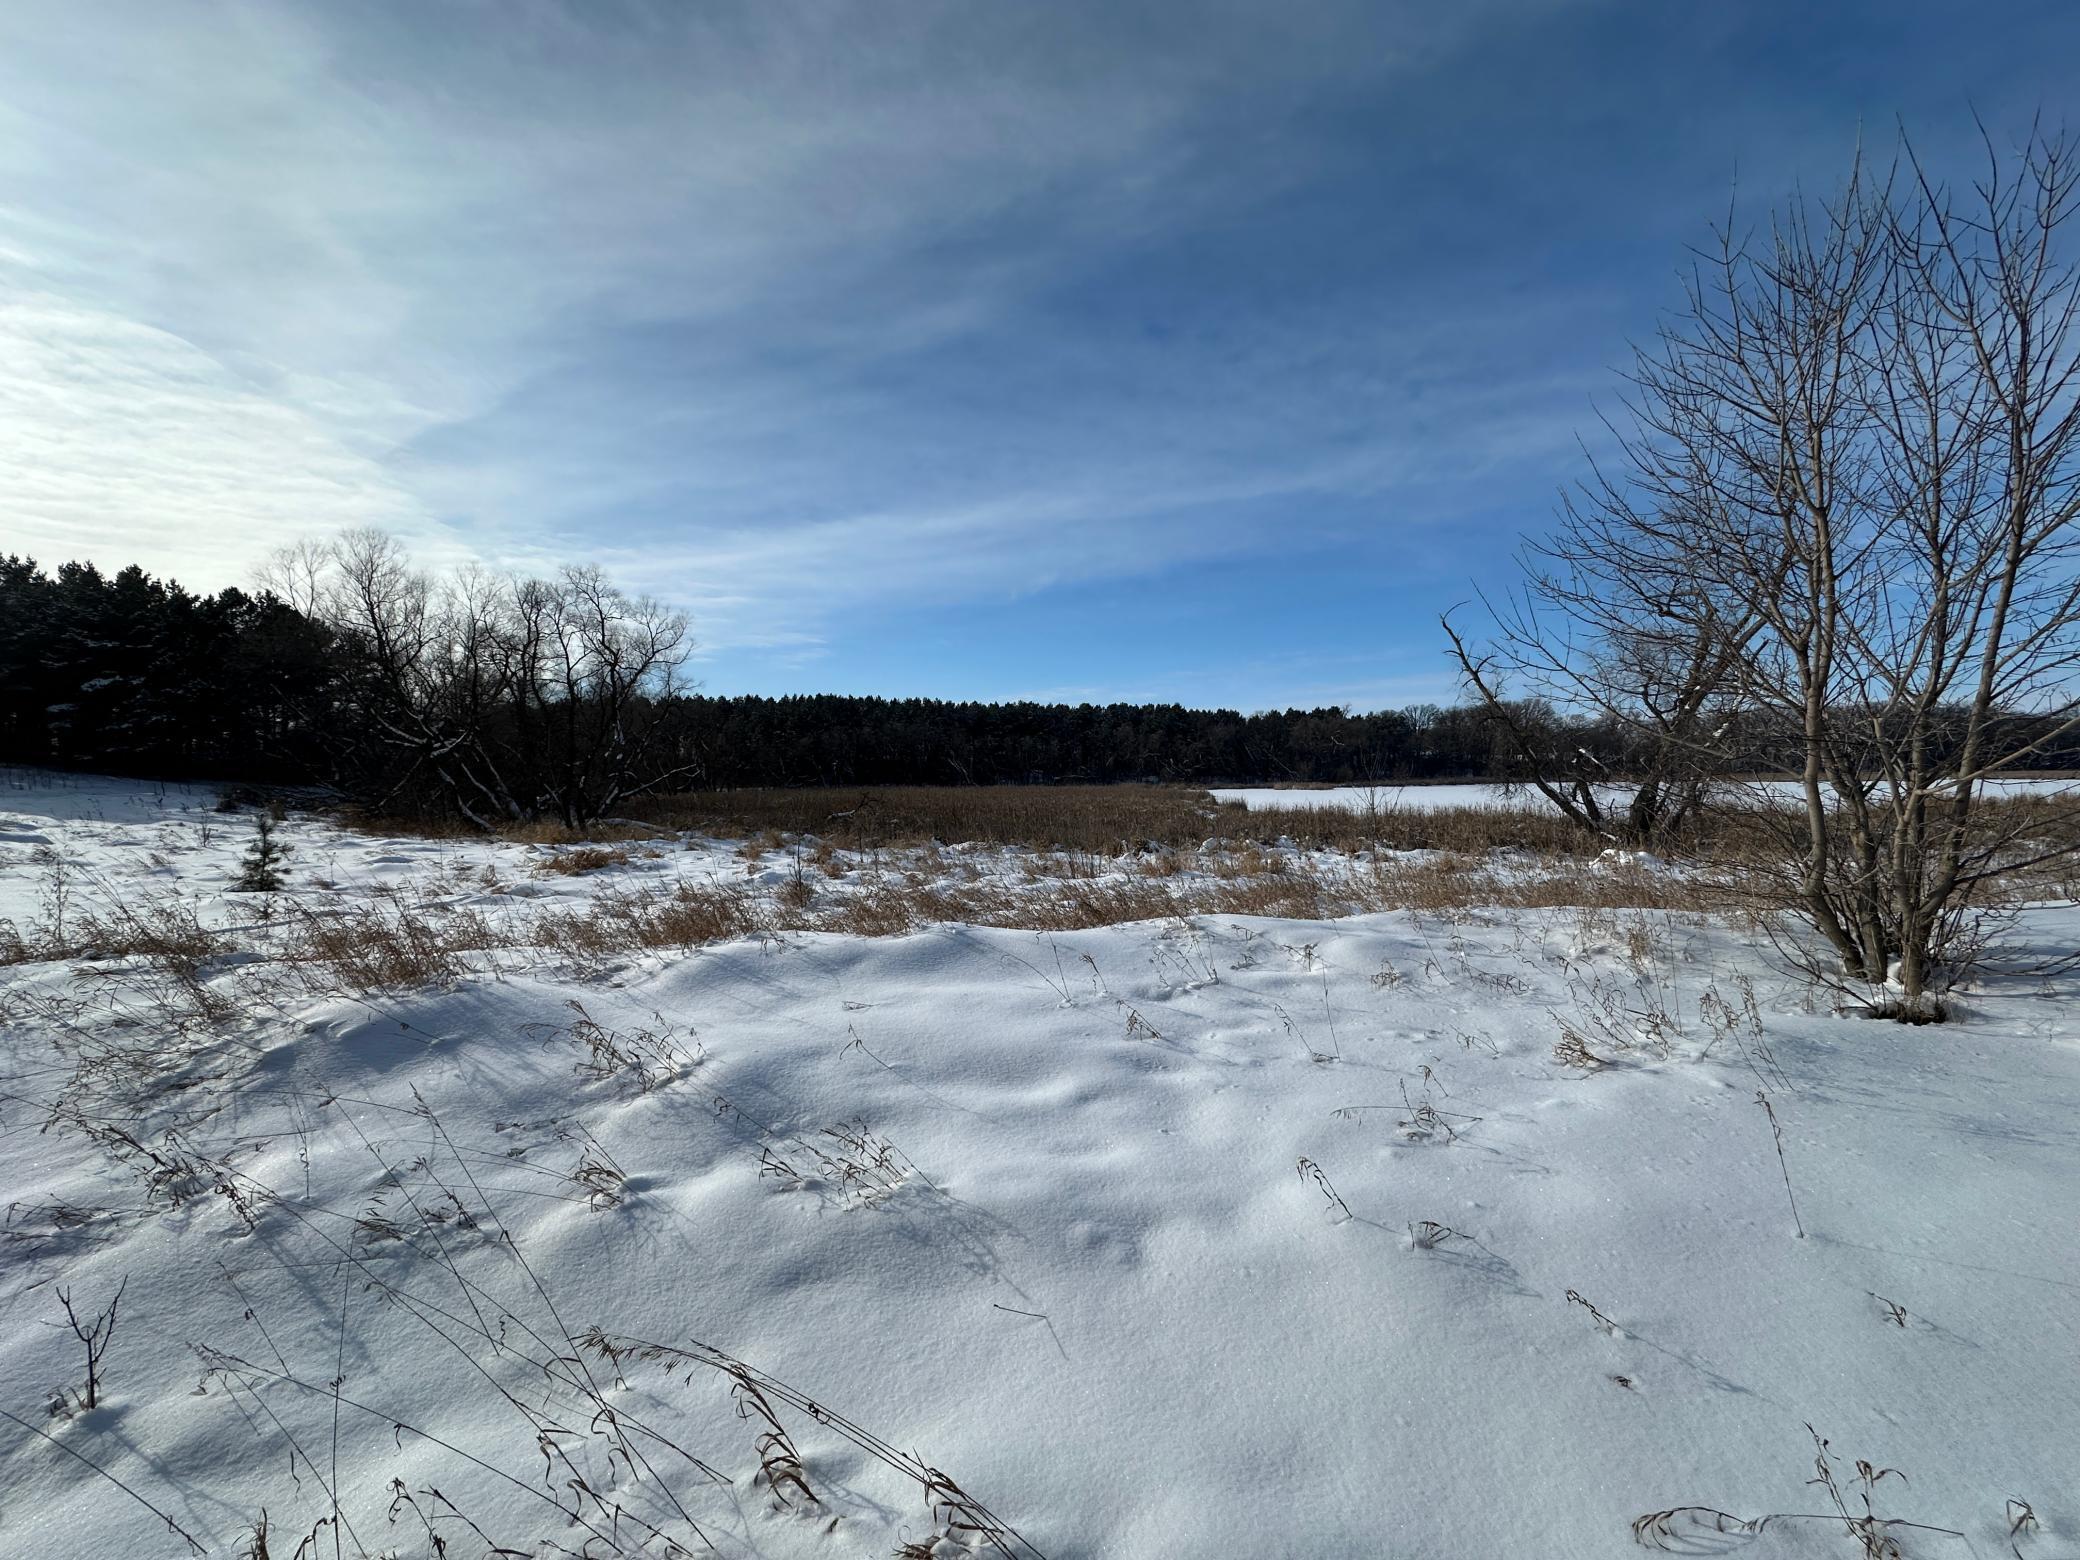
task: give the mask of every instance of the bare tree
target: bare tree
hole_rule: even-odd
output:
[[[1552,538],[1529,545],[1520,557],[1526,583],[1501,602],[1482,596],[1492,633],[1479,647],[1470,645],[1446,613],[1441,620],[1464,684],[1504,740],[1514,778],[1537,789],[1564,816],[1591,833],[1636,844],[1652,844],[1699,813],[1727,756],[1722,737],[1736,716],[1739,665],[1755,629],[1752,617],[1730,619],[1671,570],[1651,570],[1627,555],[1632,537],[1622,514],[1601,505],[1569,501]],[[1623,766],[1615,770],[1581,742],[1559,712],[1584,709],[1616,729]]]
[[[344,532],[330,547],[329,571],[318,608],[346,649],[347,691],[356,716],[354,738],[368,737],[385,782],[368,799],[380,808],[416,790],[431,790],[479,828],[526,815],[526,806],[501,769],[493,742],[491,719],[512,693],[500,644],[500,601],[484,576],[466,571],[443,586],[413,567],[396,540],[375,529]]]
[[[344,681],[354,719],[344,737],[361,769],[363,794],[377,807],[427,797],[481,828],[550,812],[572,828],[587,825],[631,795],[681,777],[693,768],[670,751],[664,714],[691,646],[683,615],[619,591],[595,568],[568,568],[552,580],[510,578],[468,566],[438,580],[414,568],[395,540],[378,531],[351,531],[331,543],[311,598],[343,647]],[[284,563],[284,577],[302,580],[306,558]]]
[[[1734,698],[1799,782],[1801,806],[1784,820],[1784,887],[1837,958],[1839,980],[1921,1015],[1957,971],[1998,881],[2071,846],[2029,842],[1982,805],[1986,779],[2021,767],[2080,723],[2080,332],[2080,278],[2063,254],[2080,165],[2069,140],[2037,131],[2006,157],[1987,140],[1985,173],[1961,193],[1934,179],[1906,144],[1887,177],[1860,164],[1833,200],[1790,202],[1755,236],[1724,227],[1689,275],[1686,306],[1635,359],[1614,470],[1596,475],[1552,552],[1624,586],[1607,621],[1563,592],[1562,612],[1610,645],[1717,641]],[[1709,753],[1694,733],[1675,732],[1677,742]]]
[[[293,610],[307,617],[317,617],[321,596],[330,571],[331,548],[316,538],[305,537],[292,544],[275,549],[257,571],[257,584],[263,590],[271,592]]]
[[[625,798],[695,773],[698,764],[669,750],[657,706],[673,693],[690,645],[685,618],[649,598],[630,597],[608,583],[596,567],[565,568],[554,583],[527,586],[528,600],[539,603],[542,638],[537,703],[556,730],[555,766],[548,776],[544,802],[574,828],[605,814]]]

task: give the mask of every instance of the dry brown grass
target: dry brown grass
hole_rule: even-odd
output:
[[[1247,814],[1241,806],[1219,807],[1206,792],[1185,787],[1119,785],[1115,786],[1045,786],[750,789],[650,797],[631,804],[637,815],[662,827],[726,838],[763,839],[770,850],[786,837],[810,835],[844,850],[865,851],[961,842],[1024,846],[1038,850],[1095,852],[1111,856],[1149,841],[1174,846],[1197,844]]]
[[[689,947],[776,930],[774,909],[747,889],[738,886],[681,884],[675,889],[634,889],[606,894],[580,908],[550,911],[534,921],[524,934],[530,942],[579,963],[591,963],[639,951]]]
[[[452,909],[433,914],[396,902],[378,902],[341,911],[327,904],[323,911],[292,903],[278,954],[313,989],[365,993],[416,988],[455,981],[470,973],[472,956],[514,944],[514,936],[474,910]]]
[[[494,837],[515,843],[553,847],[650,840],[660,831],[640,819],[619,819],[599,822],[579,831],[549,818],[506,822],[493,831]],[[438,816],[402,815],[349,806],[331,814],[339,824],[356,832],[381,837],[397,836],[437,840],[473,840],[485,838],[485,833],[462,820]]]
[[[538,874],[581,875],[611,867],[625,865],[633,859],[630,851],[625,848],[595,845],[587,845],[558,850],[538,862],[534,869]]]
[[[1587,842],[1565,820],[1530,807],[1491,806],[1431,811],[1384,806],[1368,811],[1326,805],[1254,812],[1239,803],[1218,803],[1207,791],[1181,786],[1123,784],[1095,786],[916,787],[752,789],[652,797],[631,804],[634,814],[660,827],[731,839],[757,839],[771,850],[790,837],[812,836],[824,845],[859,852],[962,843],[1018,846],[1063,857],[1108,860],[1139,850],[1158,863],[1162,854],[1217,840],[1268,845],[1285,839],[1309,849],[1481,850],[1509,849],[1546,853],[1579,852]]]
[[[578,833],[545,821],[501,828],[499,837],[523,843],[586,847],[573,856],[679,831],[744,842],[747,860],[812,837],[810,862],[830,877],[848,870],[835,851],[858,854],[968,843],[1026,848],[1044,854],[1035,875],[1088,875],[1124,855],[1139,853],[1142,873],[1161,877],[1177,869],[1177,855],[1210,841],[1261,847],[1285,841],[1309,850],[1431,852],[1470,857],[1503,850],[1544,858],[1594,857],[1615,841],[1585,834],[1538,802],[1436,809],[1303,806],[1254,812],[1187,786],[1123,785],[747,789],[636,798],[628,816]],[[2054,853],[2035,880],[2049,892],[2080,892],[2080,807],[2026,795],[1981,802],[1978,826],[1989,834],[2037,842]],[[1663,854],[1739,871],[1777,848],[1785,810],[1717,808],[1655,846]],[[361,831],[455,838],[482,837],[451,823],[349,814],[343,820]],[[1230,869],[1238,876],[1257,876],[1264,868],[1246,855]]]
[[[777,904],[763,930],[824,930],[870,936],[902,934],[940,921],[1045,931],[1066,931],[1131,922],[1205,915],[1238,915],[1309,920],[1391,910],[1445,911],[1489,907],[1533,909],[1575,905],[1606,909],[1701,910],[1719,906],[1724,896],[1688,878],[1634,868],[1610,867],[1548,878],[1501,873],[1476,860],[1434,857],[1403,863],[1388,859],[1338,872],[1261,856],[1259,872],[1231,870],[1213,878],[1116,874],[1097,879],[1067,878],[1022,885],[921,883],[890,877],[863,884],[840,901],[799,912]]]
[[[796,871],[776,889],[750,883],[619,888],[588,903],[506,923],[507,945],[544,948],[581,965],[650,951],[795,930],[893,936],[940,922],[1057,931],[1214,913],[1313,920],[1380,911],[1454,912],[1479,908],[1771,912],[1785,907],[1781,812],[1719,810],[1662,847],[1686,867],[1676,873],[1601,858],[1610,844],[1530,805],[1431,810],[1304,808],[1254,813],[1184,786],[1103,786],[751,790],[651,798],[637,804],[652,827],[741,841],[748,873],[774,851],[793,850]],[[460,954],[501,941],[486,925],[433,931],[398,914],[339,923],[305,957],[336,965],[358,985],[381,986],[406,977],[446,978]],[[2080,892],[2080,829],[2069,808],[2028,796],[1986,803],[1980,817],[2001,836],[2065,848],[2013,891],[2040,898]],[[594,840],[555,851],[538,870],[581,874],[627,863],[631,851]],[[1025,849],[1014,879],[984,873],[948,845],[971,843]],[[555,830],[520,831],[547,844]]]
[[[192,903],[167,895],[143,900],[120,899],[75,917],[71,948],[61,956],[111,960],[137,957],[185,968],[195,967],[219,950],[220,937],[202,925]]]

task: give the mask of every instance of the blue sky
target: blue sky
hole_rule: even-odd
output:
[[[1505,573],[1514,539],[1545,524],[1627,348],[1674,299],[1676,265],[1738,186],[1749,208],[1838,178],[1860,135],[1883,143],[1901,116],[1939,166],[1971,150],[1973,106],[2002,137],[2071,109],[2080,9],[2069,4],[1312,3],[442,3],[25,3],[0,15],[0,550],[144,565],[200,589],[247,581],[270,548],[347,524],[384,525],[430,564],[589,561],[691,613],[708,689],[1376,707],[1450,695],[1435,615]]]

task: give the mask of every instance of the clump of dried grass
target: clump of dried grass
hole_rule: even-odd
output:
[[[822,1403],[718,1349],[698,1343],[681,1346],[612,1335],[594,1327],[577,1338],[578,1347],[621,1371],[638,1362],[653,1365],[667,1376],[713,1370],[728,1379],[742,1415],[761,1427],[758,1440],[762,1479],[780,1500],[789,1489],[812,1500],[802,1456],[780,1419],[779,1408],[792,1408],[918,1486],[934,1526],[967,1554],[992,1553],[1006,1560],[1042,1560],[1038,1550],[945,1472],[898,1448]]]
[[[74,960],[81,980],[136,988],[158,1005],[162,1014],[182,1028],[218,1022],[232,1010],[229,997],[211,984],[215,961],[226,949],[226,937],[203,924],[196,904],[168,890],[142,895],[89,879],[97,898],[84,905],[77,903],[78,887],[54,857],[43,893],[44,915],[26,934],[13,922],[0,920],[0,965]]]
[[[513,935],[473,909],[451,908],[435,913],[393,899],[344,908],[327,905],[322,911],[292,902],[278,953],[312,991],[345,990],[360,994],[452,983],[470,974],[477,955],[514,945]]]
[[[192,969],[219,950],[220,938],[201,923],[195,905],[172,894],[144,897],[106,892],[101,903],[72,911],[23,932],[16,923],[0,919],[0,964],[66,960],[107,961],[139,958]]]
[[[1726,1537],[1752,1537],[1775,1525],[1814,1523],[1840,1524],[1846,1536],[1856,1543],[1863,1560],[1905,1560],[1906,1552],[1896,1533],[1918,1532],[1965,1539],[1959,1530],[1879,1515],[1875,1509],[1877,1488],[1889,1478],[1905,1484],[1907,1477],[1896,1468],[1881,1467],[1861,1457],[1853,1461],[1853,1478],[1846,1476],[1828,1441],[1809,1424],[1806,1428],[1814,1446],[1814,1477],[1806,1482],[1824,1492],[1832,1511],[1776,1513],[1747,1519],[1707,1506],[1680,1506],[1647,1513],[1633,1520],[1631,1530],[1635,1542],[1654,1549],[1690,1553],[1699,1552],[1699,1546]],[[2026,1503],[2010,1499],[2007,1510],[2011,1539],[2035,1518]]]
[[[1340,1214],[1342,1218],[1335,1222],[1346,1222],[1355,1217],[1348,1204],[1316,1161],[1306,1156],[1300,1156],[1296,1162],[1296,1173],[1303,1182],[1311,1182],[1324,1197],[1329,1209]]]
[[[587,1081],[603,1083],[622,1079],[633,1084],[638,1093],[648,1093],[692,1071],[699,1063],[700,1044],[695,1040],[691,1053],[680,1044],[673,1025],[660,1014],[654,1014],[655,1029],[637,1026],[623,1032],[598,1023],[580,1001],[572,1000],[564,1004],[576,1016],[568,1026],[528,1026],[550,1038],[567,1037],[583,1048],[586,1055],[575,1066],[576,1075]]]
[[[633,858],[626,848],[597,845],[585,845],[557,850],[538,861],[534,870],[539,874],[555,874],[569,876],[583,875],[613,867],[627,865]]]
[[[1437,1221],[1426,1219],[1411,1223],[1408,1227],[1408,1238],[1412,1248],[1425,1251],[1437,1249],[1450,1240],[1462,1238],[1458,1232]]]
[[[524,933],[534,943],[576,963],[588,964],[641,951],[688,948],[774,929],[773,909],[747,888],[734,885],[681,883],[674,888],[640,887],[601,895],[579,908],[552,911],[533,920]]]

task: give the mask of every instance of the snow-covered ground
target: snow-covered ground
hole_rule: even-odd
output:
[[[15,774],[0,791],[0,913],[24,934],[110,906],[189,905],[219,936],[185,991],[149,958],[28,960],[0,976],[0,1556],[246,1556],[264,1511],[270,1555],[451,1555],[949,1556],[1596,1556],[1635,1553],[1634,1519],[1692,1505],[1750,1518],[1834,1510],[1815,1478],[1816,1432],[1850,1514],[1868,1498],[1907,1557],[2055,1557],[2080,1547],[2080,1015],[2069,990],[2020,983],[1967,994],[1960,1023],[1918,1030],[1836,1016],[1729,927],[1686,916],[1568,910],[1286,921],[1218,916],[1049,934],[945,925],[886,939],[798,933],[592,961],[580,972],[513,948],[439,987],[346,989],[275,959],[299,903],[540,907],[674,875],[783,880],[786,855],[694,841],[584,875],[542,874],[536,846],[373,839],[292,818],[288,896],[227,893],[253,823],[212,812],[212,792]],[[1642,1533],[1676,1553],[1857,1556],[1842,1520],[1778,1520],[1752,1531],[1688,1511]],[[120,1291],[94,1408],[60,1291],[86,1325]],[[2026,931],[2050,947],[2080,943],[2080,911],[2033,911]],[[1019,874],[1004,851],[938,867]],[[638,1359],[618,1339],[682,1351]]]
[[[1240,802],[1257,811],[1316,807],[1360,811],[1436,811],[1470,807],[1547,807],[1551,805],[1535,787],[1480,783],[1319,787],[1236,787],[1215,789],[1212,793],[1219,802]],[[1982,783],[1986,795],[2080,795],[2080,779],[2040,778],[1993,779]],[[1801,794],[1796,781],[1729,781],[1729,786],[1742,800],[1797,802]],[[1612,786],[1606,793],[1621,802],[1630,795],[1623,787]]]

